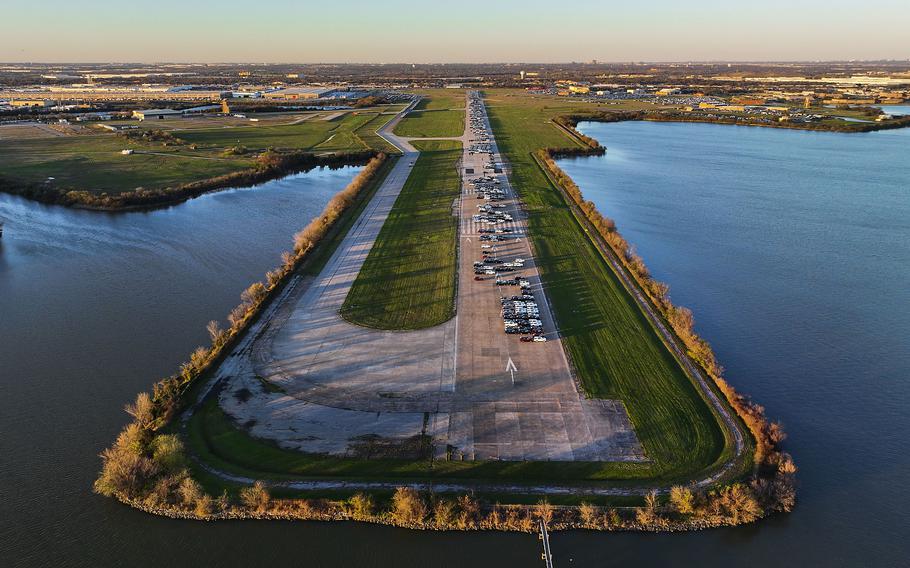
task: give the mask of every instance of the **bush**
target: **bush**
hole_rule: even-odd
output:
[[[356,519],[368,519],[372,517],[375,507],[375,503],[372,495],[357,493],[348,500],[348,506],[352,517]]]
[[[177,435],[174,434],[158,435],[152,441],[151,445],[152,459],[156,463],[160,470],[167,472],[175,472],[180,471],[186,466],[186,459],[184,453],[184,445]]]
[[[413,525],[422,523],[427,514],[426,505],[416,489],[405,487],[398,487],[395,492],[392,499],[392,503],[391,516],[396,523],[403,525]]]
[[[243,505],[250,510],[261,514],[267,510],[271,500],[269,492],[265,487],[262,481],[257,481],[251,486],[245,487],[240,490],[240,498]]]
[[[694,513],[694,494],[691,489],[680,486],[675,486],[671,488],[670,497],[670,503],[674,511],[683,515],[688,515]]]

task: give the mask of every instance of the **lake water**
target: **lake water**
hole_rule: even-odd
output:
[[[765,405],[770,416],[783,421],[791,438],[786,444],[801,469],[797,511],[749,527],[692,535],[607,537],[601,546],[586,534],[560,535],[553,548],[562,556],[572,554],[585,565],[601,559],[645,559],[638,564],[665,565],[684,558],[698,558],[701,566],[745,565],[754,566],[907,566],[910,493],[905,488],[910,472],[910,262],[910,130],[844,134],[698,124],[627,122],[612,124],[583,123],[579,129],[608,147],[604,157],[560,160],[560,164],[604,214],[610,216],[647,263],[655,277],[670,284],[674,302],[693,308],[699,332],[713,344],[732,384]]]
[[[900,105],[878,105],[885,113],[895,115],[910,115],[910,104],[904,104]]]
[[[694,558],[706,566],[805,566],[905,566],[909,498],[903,483],[910,468],[907,415],[910,337],[910,165],[906,159],[910,130],[851,135],[691,124],[622,123],[581,127],[610,147],[607,156],[562,162],[590,197],[618,223],[658,277],[672,284],[674,300],[694,308],[701,332],[712,341],[733,382],[786,423],[802,481],[798,511],[745,528],[670,535],[576,532],[556,534],[552,540],[557,566],[666,566]],[[165,210],[117,215],[49,207],[0,194],[0,217],[8,222],[0,249],[0,566],[372,566],[539,566],[539,545],[534,535],[418,532],[351,523],[230,522],[206,523],[156,518],[90,493],[99,464],[97,456],[127,420],[120,407],[176,367],[195,346],[205,342],[205,322],[222,317],[237,303],[239,292],[275,264],[296,230],[305,225],[357,170],[315,171],[258,188],[210,194]]]

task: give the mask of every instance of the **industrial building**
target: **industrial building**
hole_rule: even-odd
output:
[[[137,110],[133,111],[132,116],[140,120],[155,119],[162,119],[183,116],[183,111],[168,109],[147,109],[145,110]]]
[[[297,100],[316,99],[326,97],[339,90],[335,88],[319,87],[287,87],[262,94],[264,98],[272,100]]]
[[[11,100],[8,104],[12,107],[16,108],[27,107],[37,107],[46,108],[51,106],[55,103],[53,101],[44,99],[20,99],[16,100]]]

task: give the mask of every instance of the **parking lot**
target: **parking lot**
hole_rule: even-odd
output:
[[[455,397],[449,421],[449,443],[468,459],[622,461],[644,458],[622,404],[615,401],[589,401],[580,395],[574,383],[526,236],[526,222],[495,142],[483,102],[478,94],[470,92],[463,169],[464,184],[460,204],[460,238]]]

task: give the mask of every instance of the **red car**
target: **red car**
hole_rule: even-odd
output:
[[[475,276],[474,279],[476,281],[483,281],[484,279],[483,277],[479,276]]]
[[[531,342],[533,341],[533,337],[531,336],[524,336],[520,337],[520,339],[521,342]]]

